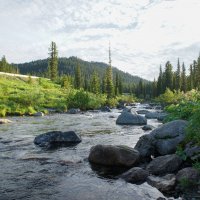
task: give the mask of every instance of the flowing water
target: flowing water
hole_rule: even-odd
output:
[[[120,114],[118,110],[114,110],[110,113],[88,113],[72,115],[66,114],[55,114],[42,117],[16,117],[8,118],[14,122],[10,124],[5,124],[0,126],[0,200],[25,200],[27,199],[34,200],[110,200],[114,199],[125,200],[156,199],[162,195],[159,191],[145,183],[141,185],[136,185],[127,183],[122,180],[106,177],[89,164],[87,159],[90,149],[93,145],[100,144],[127,145],[133,148],[140,136],[145,133],[140,126],[124,126],[116,125],[116,117]],[[64,147],[52,150],[45,150],[38,147],[33,144],[34,136],[53,130],[67,131],[72,130],[81,135],[83,141],[76,146],[68,147]],[[156,127],[160,125],[156,120],[148,120],[148,124],[152,124]]]

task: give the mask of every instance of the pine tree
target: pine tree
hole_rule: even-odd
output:
[[[49,54],[50,58],[49,56],[48,70],[49,76],[52,81],[55,81],[58,75],[58,53],[56,43],[52,41],[49,49]]]
[[[121,76],[118,76],[118,91],[121,96],[122,94],[123,88]],[[132,87],[133,93],[135,88],[134,82]]]
[[[100,81],[98,77],[98,75],[95,70],[92,75],[90,87],[91,87],[91,92],[93,92],[95,94],[99,94],[100,92]]]
[[[192,90],[194,86],[193,77],[193,67],[194,66],[190,65],[190,69],[188,70],[190,70],[190,74],[188,78],[188,90]]]
[[[175,74],[175,88],[177,91],[181,89],[181,72],[179,59],[178,58],[177,69],[177,70]]]
[[[106,90],[107,98],[112,98],[114,95],[114,90],[112,76],[112,72],[111,59],[111,55],[110,44],[109,47],[109,65],[106,70]]]
[[[197,64],[196,73],[196,86],[199,91],[200,89],[200,54],[197,60]]]
[[[185,64],[183,62],[182,67],[181,80],[181,90],[184,92],[186,92],[187,88],[186,74]]]
[[[82,85],[81,84],[81,71],[80,66],[77,60],[77,64],[75,70],[75,77],[74,82],[75,80],[74,84],[76,89],[80,89]]]
[[[164,91],[167,87],[168,88],[171,90],[173,89],[173,77],[172,66],[170,62],[168,61],[165,66],[165,71],[164,76],[165,82],[164,87]]]
[[[162,66],[160,66],[160,70],[158,79],[157,84],[157,95],[159,95],[163,93],[163,77]]]

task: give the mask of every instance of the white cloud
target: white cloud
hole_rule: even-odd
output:
[[[57,1],[51,0],[0,0],[0,28],[0,56],[5,54],[7,58],[10,62],[23,62],[38,59],[46,58],[48,55],[48,46],[52,40],[57,43],[59,50],[59,55],[67,57],[72,56],[77,56],[88,60],[108,62],[108,42],[111,41],[112,55],[113,65],[134,75],[153,80],[158,74],[160,64],[164,65],[167,60],[171,60],[175,66],[178,56],[188,64],[197,57],[200,47],[200,29],[198,25],[198,19],[200,19],[200,0],[136,0],[132,1],[128,0],[58,0]]]

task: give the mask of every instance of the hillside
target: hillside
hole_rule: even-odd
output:
[[[64,58],[63,56],[63,58],[59,58],[59,65],[58,70],[59,68],[59,74],[61,75],[63,74],[74,75],[75,71],[75,68],[78,62],[81,68],[83,74],[87,79],[91,75],[94,70],[99,74],[100,78],[102,78],[105,72],[105,70],[108,65],[104,63],[100,62],[90,62],[79,59],[75,57]],[[40,76],[43,76],[47,70],[48,64],[48,59],[42,59],[44,60],[39,60],[25,63],[21,64],[15,64],[13,65],[17,66],[21,74],[28,74]],[[113,76],[114,78],[117,72],[121,77],[125,85],[126,84],[131,84],[133,83],[138,84],[141,79],[141,78],[137,76],[134,76],[128,73],[126,73],[114,67],[113,68]],[[149,82],[146,80],[142,79],[145,82]]]

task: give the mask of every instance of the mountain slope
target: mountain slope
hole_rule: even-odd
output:
[[[64,58],[59,58],[58,70],[60,75],[65,74],[70,75],[74,75],[75,71],[75,66],[76,68],[77,63],[79,63],[83,75],[87,78],[89,78],[91,74],[92,74],[94,70],[99,74],[100,78],[102,78],[108,65],[104,63],[100,62],[90,62],[82,60],[78,58],[74,57],[65,58],[63,57]],[[33,75],[42,76],[46,73],[48,65],[48,59],[43,59],[45,60],[39,60],[21,64],[15,64],[13,65],[17,66],[21,74],[29,74]],[[125,84],[131,84],[133,83],[138,84],[141,79],[141,78],[137,76],[134,76],[128,73],[126,73],[114,67],[113,68],[113,76],[114,78],[117,72],[120,75],[122,79]],[[146,80],[142,79],[145,82],[149,82]]]

